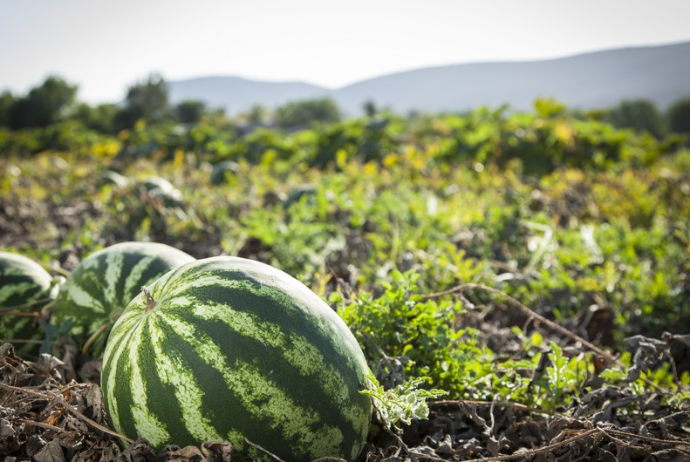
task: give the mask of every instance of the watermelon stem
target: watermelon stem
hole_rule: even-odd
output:
[[[91,335],[82,348],[82,352],[84,355],[88,355],[91,347],[95,342],[102,334],[108,330],[113,323],[113,321],[109,321],[103,325],[95,332]]]
[[[143,291],[146,296],[147,300],[147,304],[145,310],[146,313],[150,312],[157,304],[157,303],[152,297],[147,287],[143,286],[142,286],[141,290]]]

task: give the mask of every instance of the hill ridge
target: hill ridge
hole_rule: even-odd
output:
[[[432,66],[407,70],[370,78],[335,89],[331,89],[300,81],[265,81],[236,76],[202,76],[170,83],[171,101],[176,102],[186,99],[201,99],[213,107],[221,107],[231,114],[241,113],[257,103],[273,108],[290,101],[309,98],[332,97],[347,114],[358,114],[366,101],[374,101],[378,107],[386,107],[399,112],[416,111],[464,111],[481,105],[496,106],[506,104],[515,109],[529,109],[537,97],[553,97],[572,107],[585,109],[612,106],[624,99],[649,99],[663,109],[679,98],[690,94],[690,41],[663,45],[638,46],[596,51],[549,59],[520,61],[489,61]]]

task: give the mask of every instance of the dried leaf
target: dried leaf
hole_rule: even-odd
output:
[[[14,436],[16,432],[15,431],[10,422],[6,419],[2,418],[1,420],[0,418],[0,441],[1,441],[10,437]]]
[[[122,452],[122,458],[128,462],[156,462],[156,455],[146,439],[140,437],[129,447]]]
[[[54,439],[46,444],[40,451],[33,456],[34,462],[65,462],[65,456],[61,447],[58,440]]]
[[[609,451],[605,449],[601,448],[598,452],[598,458],[597,460],[601,462],[618,462],[615,455]]]
[[[87,362],[81,367],[80,372],[82,377],[86,380],[95,383],[99,383],[102,366],[102,358],[98,358],[100,359],[92,360]]]
[[[498,456],[501,450],[508,446],[509,446],[510,442],[502,433],[497,440],[494,436],[489,436],[487,443],[487,448],[493,457]]]
[[[49,354],[43,353],[39,357],[37,362],[31,364],[31,368],[38,377],[50,377],[60,382],[63,380],[65,368],[65,363],[59,359]]]
[[[47,442],[39,435],[31,435],[28,440],[26,444],[26,452],[27,456],[32,457],[38,453],[46,446]]]
[[[102,394],[101,390],[99,386],[95,384],[89,384],[85,398],[85,403],[90,415],[92,419],[99,423],[102,423],[104,414],[104,411],[102,398]]]
[[[163,454],[168,461],[191,462],[202,462],[205,458],[201,451],[198,447],[190,446],[185,446],[187,447],[179,448],[175,447],[175,449],[170,448],[165,450]]]
[[[202,444],[202,450],[208,462],[231,462],[231,457],[233,448],[231,443],[227,441],[221,442],[216,442],[208,441]]]
[[[651,454],[651,456],[655,458],[656,462],[687,462],[690,458],[690,452],[682,451],[678,449],[663,449],[665,450],[658,451]]]

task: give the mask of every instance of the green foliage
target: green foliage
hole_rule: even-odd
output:
[[[306,100],[291,102],[277,108],[276,113],[277,121],[280,127],[285,128],[290,128],[305,127],[314,122],[328,123],[340,121],[341,115],[336,103],[332,99],[326,98]]]
[[[470,347],[478,339],[473,329],[458,329],[455,323],[456,319],[462,312],[461,304],[444,303],[440,305],[432,300],[421,302],[416,294],[418,275],[411,273],[404,274],[394,271],[391,283],[384,283],[385,292],[382,296],[374,298],[371,294],[365,293],[349,304],[337,295],[332,295],[331,302],[339,302],[337,308],[339,314],[349,326],[362,345],[373,369],[386,357],[406,357],[406,374],[415,377],[429,377],[433,386],[454,392],[458,381],[465,373],[461,356],[469,353],[482,355],[482,350]]]
[[[263,124],[268,122],[270,116],[270,112],[268,108],[262,105],[258,104],[254,104],[244,113],[239,117],[249,124]]]
[[[363,108],[365,115],[369,117],[373,117],[377,114],[378,110],[378,109],[374,101],[370,100],[369,100],[364,103]]]
[[[195,124],[200,122],[206,111],[206,105],[203,101],[193,100],[186,100],[177,104],[174,109],[177,120],[181,123],[186,124]]]
[[[564,356],[563,351],[555,342],[551,342],[548,356],[551,366],[546,368],[546,375],[548,384],[547,389],[551,396],[551,401],[547,409],[554,410],[563,405],[569,405],[572,399],[579,399],[578,393],[581,389],[586,375],[586,370],[579,370],[578,366],[579,364],[578,358],[568,358]]]
[[[80,122],[85,127],[103,134],[112,134],[115,132],[114,123],[118,109],[115,104],[101,104],[96,106],[92,106],[81,102],[72,113],[71,118]]]
[[[15,102],[15,98],[13,94],[8,91],[4,91],[0,96],[0,127],[10,127],[12,105],[13,106]]]
[[[690,96],[677,100],[668,110],[668,117],[670,130],[677,133],[686,134],[690,135]]]
[[[446,389],[450,398],[504,399],[552,410],[581,396],[596,378],[614,386],[618,380],[613,372],[596,377],[592,355],[571,352],[563,338],[525,326],[526,318],[500,297],[477,290],[441,297],[424,297],[460,284],[479,283],[511,295],[538,313],[576,330],[598,345],[621,352],[626,337],[637,333],[659,338],[664,331],[682,334],[690,323],[690,152],[673,136],[661,140],[636,130],[616,128],[597,117],[574,116],[556,101],[543,100],[531,114],[484,108],[463,114],[397,116],[380,110],[374,118],[362,117],[287,132],[264,127],[244,131],[219,114],[205,114],[200,123],[186,126],[171,121],[152,124],[141,121],[115,137],[100,134],[73,120],[41,128],[0,131],[0,208],[7,217],[0,240],[46,263],[74,253],[81,258],[100,247],[123,240],[151,240],[167,243],[198,257],[227,254],[257,259],[289,272],[329,299],[358,337],[381,384],[386,390],[422,377],[421,389]],[[141,185],[151,176],[163,177],[175,187],[173,201]],[[672,371],[654,371],[643,376],[675,391]],[[123,175],[125,182],[101,181],[109,170]],[[680,370],[688,369],[687,351],[676,355]],[[503,325],[500,332],[486,332],[486,325]],[[497,354],[497,337],[507,345]]]
[[[356,159],[362,162],[367,162],[371,161],[382,162],[386,155],[401,149],[395,138],[401,127],[390,118],[384,118],[379,120],[372,121],[365,119],[348,120],[341,123],[334,124],[324,130],[318,139],[314,154],[309,162],[319,167],[324,167],[328,165],[335,165],[339,167],[348,162]]]
[[[629,128],[641,131],[646,131],[658,138],[662,136],[665,132],[664,121],[655,104],[648,100],[627,100],[621,102],[618,106],[614,107],[609,113],[607,119],[613,125],[619,128]]]
[[[554,99],[548,98],[538,98],[534,104],[535,110],[538,116],[545,118],[555,117],[564,115],[566,111],[566,106]]]
[[[156,74],[152,74],[144,81],[134,84],[128,88],[124,107],[119,110],[115,117],[115,125],[118,130],[132,128],[138,120],[145,120],[151,123],[160,122],[169,118],[171,114],[167,84],[161,76]]]
[[[480,331],[462,326],[468,318],[456,305],[452,316],[446,316],[442,308],[445,304],[421,302],[416,284],[418,274],[392,274],[393,284],[385,284],[385,293],[376,299],[367,293],[361,294],[354,303],[347,303],[341,294],[333,294],[330,299],[360,342],[372,368],[377,371],[377,389],[369,393],[378,397],[377,408],[389,426],[403,411],[400,404],[406,401],[399,393],[408,394],[412,410],[419,400],[412,397],[416,386],[431,387],[443,387],[451,398],[515,401],[551,412],[570,405],[591,387],[595,361],[592,354],[568,355],[558,343],[550,341],[547,349],[543,336],[538,332],[528,335],[517,327],[512,327],[512,334],[503,334],[502,343],[515,342],[519,347],[510,358],[501,360],[485,345]],[[656,383],[668,387],[674,386],[670,375],[655,370],[647,375]],[[621,376],[614,367],[599,375],[600,380],[609,380],[612,386],[620,381]],[[638,385],[641,392],[648,386],[640,380]],[[431,394],[441,394],[438,389],[430,389]]]
[[[237,129],[235,123],[215,111],[206,111],[202,117],[203,123],[182,127],[174,123],[173,114],[167,102],[167,90],[163,80],[155,76],[130,88],[126,105],[113,114],[113,106],[107,105],[91,108],[83,104],[74,109],[72,118],[94,131],[112,133],[127,128],[118,136],[120,157],[140,156],[171,160],[178,150],[203,154],[211,162],[246,160],[253,164],[283,160],[321,168],[332,166],[340,169],[350,161],[375,162],[388,167],[406,161],[416,171],[425,166],[449,167],[469,165],[480,171],[493,165],[532,176],[545,175],[563,167],[603,171],[615,167],[639,167],[652,165],[663,153],[674,151],[681,142],[682,138],[669,138],[661,141],[648,134],[629,130],[619,130],[596,119],[581,119],[567,113],[559,103],[546,100],[538,102],[539,112],[532,114],[513,113],[507,116],[505,108],[494,110],[482,108],[465,115],[423,116],[407,119],[383,112],[374,119],[368,117],[307,128],[308,122],[288,125],[303,128],[288,134],[265,127],[245,127]],[[0,137],[0,152],[8,153],[1,145],[7,137],[15,151],[37,152],[34,132],[24,135],[19,130]],[[326,104],[323,99],[286,104],[284,114],[309,114]],[[192,113],[187,120],[198,120],[200,107],[195,102]]]
[[[10,110],[9,125],[11,129],[19,129],[29,127],[45,127],[62,120],[74,102],[77,90],[76,86],[68,84],[65,80],[56,76],[50,76],[39,86],[31,89],[25,97],[18,98],[13,102]]]
[[[441,390],[428,390],[417,388],[423,383],[423,379],[414,379],[387,390],[379,384],[375,376],[371,372],[367,377],[370,382],[370,388],[360,392],[372,397],[377,416],[387,429],[401,431],[397,424],[401,422],[409,425],[413,419],[427,419],[429,411],[426,400],[439,397],[446,393]]]
[[[111,155],[121,147],[112,137],[100,134],[86,128],[80,122],[69,120],[41,128],[24,129],[15,131],[0,131],[0,151],[6,156],[20,156],[44,152],[65,152],[87,154],[98,156]]]
[[[58,325],[49,324],[42,320],[38,321],[40,329],[44,331],[45,335],[40,348],[40,353],[55,354],[60,343],[65,341],[68,335],[74,320],[73,318],[67,318],[64,322]]]

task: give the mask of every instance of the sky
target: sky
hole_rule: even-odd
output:
[[[127,87],[155,72],[170,81],[210,75],[229,75],[264,81],[302,81],[334,89],[369,78],[417,68],[471,62],[541,60],[612,48],[657,45],[690,41],[690,0],[519,0],[353,0],[343,1],[315,0],[95,0],[0,0],[0,90],[23,94],[52,74],[79,86],[78,99],[91,103],[116,102],[124,98]]]

